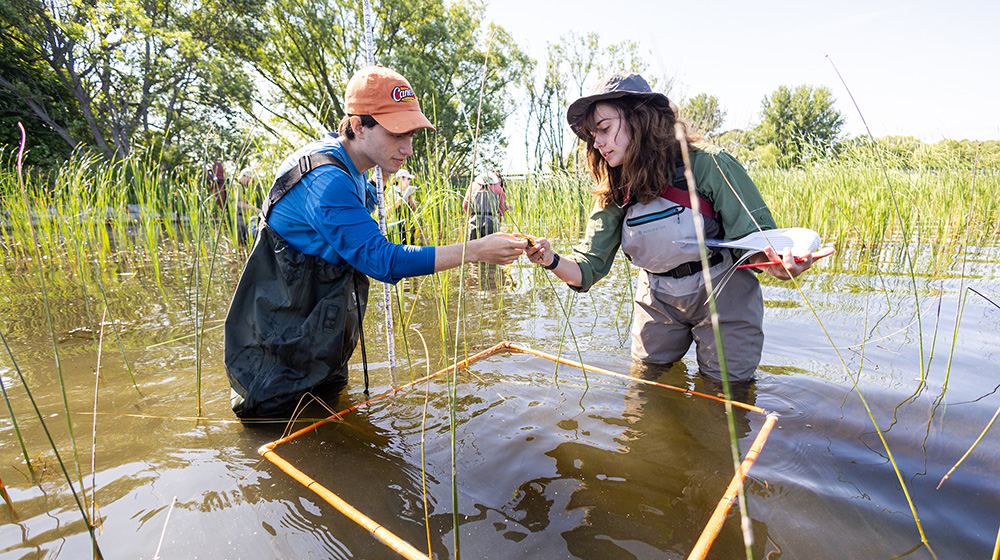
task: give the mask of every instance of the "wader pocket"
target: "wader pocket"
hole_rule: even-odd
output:
[[[333,304],[326,306],[324,313],[322,326],[325,333],[332,333],[337,331],[339,326],[342,322],[341,315],[342,315],[340,306]]]
[[[665,210],[630,218],[626,220],[626,225],[630,227],[635,227],[671,217],[679,214],[683,212],[685,207],[678,205]]]

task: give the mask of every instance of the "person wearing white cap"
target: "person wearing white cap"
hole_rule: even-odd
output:
[[[463,211],[469,216],[468,233],[467,238],[471,240],[483,237],[499,230],[502,219],[508,209],[504,187],[503,178],[496,172],[487,172],[477,177],[468,188],[463,201]]]
[[[383,66],[369,66],[356,72],[345,87],[345,114],[337,131],[294,151],[278,168],[275,181],[262,207],[260,229],[227,314],[225,329],[225,366],[232,390],[232,408],[239,417],[274,416],[288,413],[305,393],[319,387],[347,382],[347,364],[358,342],[368,295],[369,277],[392,284],[405,277],[424,275],[460,266],[465,261],[507,265],[521,255],[528,242],[514,235],[496,234],[470,243],[433,247],[419,247],[389,243],[372,217],[376,196],[363,173],[377,166],[386,174],[396,173],[412,153],[412,139],[418,130],[434,128],[421,111],[415,92],[403,76]]]
[[[570,255],[560,257],[545,238],[533,238],[527,254],[530,261],[545,267],[577,291],[585,291],[609,272],[619,247],[641,271],[635,297],[631,353],[636,361],[666,365],[680,360],[694,341],[701,375],[720,382],[723,370],[710,315],[693,210],[684,173],[681,142],[676,136],[676,113],[666,95],[654,92],[638,73],[618,73],[602,78],[592,93],[573,102],[566,113],[569,126],[586,144],[588,167],[597,185],[594,205],[585,238]],[[705,238],[735,239],[776,225],[756,186],[738,161],[717,147],[695,142],[689,143],[691,172],[695,180]],[[750,382],[761,359],[763,306],[761,289],[754,272],[738,268],[716,299],[728,378]],[[797,276],[812,265],[812,254],[797,262],[788,251],[780,257],[770,248],[747,259],[753,264],[780,261],[784,266],[766,266],[767,272],[782,280]],[[710,273],[717,283],[734,265],[730,248],[712,250],[709,259]]]
[[[419,187],[411,183],[415,176],[405,169],[401,168],[395,175],[396,181],[396,190],[401,199],[405,201],[412,209],[416,210],[416,204],[413,200],[413,196]]]
[[[396,200],[391,210],[393,222],[387,226],[389,230],[388,237],[395,242],[416,245],[417,241],[418,220],[416,215],[417,209],[416,193],[419,187],[413,183],[414,175],[407,170],[401,168],[395,175],[395,182],[393,189]]]

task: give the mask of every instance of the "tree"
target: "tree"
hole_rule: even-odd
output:
[[[689,100],[681,106],[681,116],[688,121],[692,128],[710,138],[714,138],[724,122],[726,112],[721,109],[717,97],[702,93]]]
[[[544,77],[539,90],[534,81],[529,79],[526,83],[528,102],[527,106],[529,123],[534,122],[536,126],[525,126],[526,155],[531,152],[526,149],[532,145],[536,170],[541,171],[545,165],[559,169],[564,169],[566,164],[563,156],[567,129],[562,119],[562,108],[566,106],[567,92],[567,82],[565,73],[562,68],[565,57],[562,45],[549,44]],[[534,134],[533,142],[528,140]]]
[[[583,96],[585,85],[592,80],[614,72],[625,71],[644,73],[648,65],[639,49],[638,43],[627,41],[601,46],[599,36],[592,32],[581,36],[571,33],[560,38],[559,43],[549,43],[545,69],[540,88],[536,85],[534,75],[526,84],[528,103],[528,120],[525,141],[527,146],[531,144],[529,138],[534,135],[534,168],[540,171],[546,168],[564,170],[571,166],[572,147],[567,151],[567,137],[575,141],[575,136],[570,133],[565,118],[570,101],[570,90],[573,85],[573,99]],[[652,89],[657,90],[657,82],[651,75],[648,80]]]
[[[17,29],[4,35],[3,48],[17,51],[23,56],[22,71],[0,81],[0,87],[42,121],[72,147],[83,141],[110,158],[129,155],[136,142],[166,146],[182,138],[197,136],[204,127],[231,125],[224,118],[249,105],[251,82],[239,69],[241,60],[260,36],[253,24],[264,0],[112,0],[104,2],[78,2],[55,0],[11,0],[0,13],[4,30]],[[84,126],[81,130],[63,114],[62,101],[41,94],[56,82],[73,101]]]
[[[3,26],[0,36],[0,145],[15,149],[21,139],[17,123],[21,123],[28,133],[28,149],[25,154],[25,164],[29,166],[38,165],[46,167],[54,167],[70,156],[75,139],[87,130],[78,106],[70,93],[56,78],[51,70],[45,65],[33,63],[30,52],[23,47],[23,42],[15,39],[22,33],[15,24],[16,18],[11,5],[3,2],[0,6],[0,22]]]
[[[834,107],[835,100],[830,90],[825,87],[815,88],[803,85],[798,87],[793,91],[784,85],[762,101],[762,121],[756,131],[758,145],[774,144],[781,154],[779,165],[786,167],[796,166],[802,163],[810,147],[827,146],[834,143],[844,123],[844,118]]]
[[[415,155],[434,157],[434,164],[448,173],[466,169],[476,144],[496,149],[503,146],[502,130],[505,119],[515,106],[510,90],[527,71],[530,62],[503,28],[483,25],[485,6],[474,1],[402,0],[375,4],[375,61],[402,73],[415,89],[423,111],[436,126],[437,135],[418,135],[414,143]],[[323,130],[334,130],[344,113],[342,102],[344,86],[354,72],[366,64],[362,3],[333,0],[276,0],[271,4],[268,20],[268,39],[252,63],[273,88],[268,104],[274,106],[274,118],[306,137],[313,137]]]

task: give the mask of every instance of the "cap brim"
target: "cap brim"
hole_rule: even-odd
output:
[[[419,111],[400,111],[391,113],[371,115],[379,124],[394,134],[403,134],[420,129],[435,129],[428,119]]]
[[[643,98],[662,108],[670,109],[670,103],[668,98],[664,94],[656,92],[644,92],[624,91],[610,92],[583,97],[578,99],[571,104],[567,111],[567,120],[570,127],[576,135],[582,139],[586,139],[579,127],[580,120],[584,117],[591,106],[595,103],[600,101],[625,97],[636,97]]]

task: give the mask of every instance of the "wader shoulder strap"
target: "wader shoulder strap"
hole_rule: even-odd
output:
[[[272,207],[286,194],[310,171],[318,167],[326,165],[333,165],[350,174],[346,164],[331,153],[313,153],[301,157],[296,165],[275,180],[262,206],[261,213],[264,219],[268,219]]]
[[[691,205],[690,196],[688,192],[687,183],[684,173],[685,169],[684,165],[679,163],[676,168],[675,176],[672,182],[664,185],[661,193],[661,197],[690,209]],[[710,218],[718,218],[718,214],[715,210],[712,202],[699,192],[697,192],[699,200],[700,213]]]

